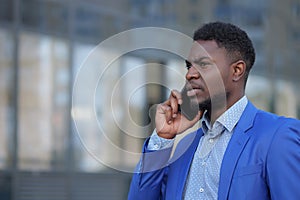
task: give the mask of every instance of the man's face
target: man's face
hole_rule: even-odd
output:
[[[231,82],[230,73],[230,69],[228,59],[226,56],[226,52],[225,48],[220,48],[214,40],[204,41],[200,40],[194,42],[189,54],[187,61],[187,65],[188,70],[186,77],[187,82],[186,87],[188,91],[186,95],[191,96],[193,103],[199,104],[202,108],[206,109],[210,109],[211,104],[222,104],[226,103],[226,98],[230,91]]]

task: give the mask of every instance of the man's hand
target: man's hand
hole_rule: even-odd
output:
[[[203,113],[203,111],[199,111],[195,118],[191,121],[190,121],[183,115],[179,112],[178,111],[178,105],[180,105],[183,103],[182,96],[180,92],[176,90],[172,90],[169,99],[162,103],[157,106],[156,113],[155,117],[156,129],[158,136],[163,137],[161,138],[171,139],[175,137],[176,135],[181,133],[190,128],[202,117]]]

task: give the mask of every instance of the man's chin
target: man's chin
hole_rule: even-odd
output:
[[[206,110],[210,110],[211,108],[211,102],[209,101],[201,103],[198,104],[199,108],[199,110],[204,110],[202,111]]]
[[[209,99],[204,99],[200,100],[196,98],[192,98],[194,99],[191,99],[191,103],[195,106],[196,106],[200,109],[198,110],[209,110],[211,107],[211,100]]]
[[[197,99],[198,101],[198,105],[200,110],[205,110],[218,109],[222,109],[227,106],[226,96],[225,98],[224,94],[219,94],[221,95],[216,95],[212,97],[210,97],[206,99]]]

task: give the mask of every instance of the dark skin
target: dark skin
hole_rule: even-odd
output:
[[[219,48],[216,42],[212,40],[206,41],[199,40],[194,42],[187,59],[188,67],[187,65],[188,70],[186,74],[186,81],[187,95],[191,97],[192,103],[198,104],[202,108],[194,119],[190,121],[178,111],[178,105],[182,105],[182,96],[180,92],[176,90],[172,90],[168,99],[157,106],[155,120],[157,135],[163,138],[170,139],[190,128],[201,119],[205,109],[207,111],[212,125],[215,122],[217,118],[241,98],[245,95],[245,75],[246,65],[244,61],[239,59],[233,62],[224,47]]]

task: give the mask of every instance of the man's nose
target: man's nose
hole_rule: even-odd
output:
[[[186,74],[186,79],[189,80],[194,79],[198,79],[200,77],[200,73],[199,70],[198,70],[193,66],[191,66],[188,70],[188,72]]]

